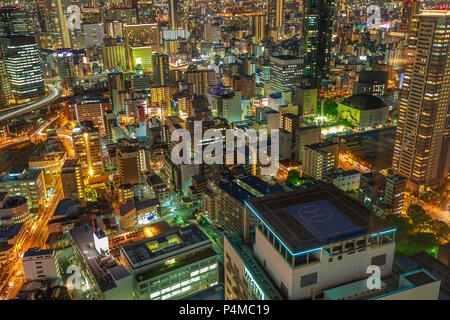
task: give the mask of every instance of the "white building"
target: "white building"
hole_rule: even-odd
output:
[[[416,297],[436,300],[440,282],[423,270],[401,275],[399,281],[387,281],[391,277],[395,243],[393,241],[396,229],[332,185],[319,185],[303,189],[256,198],[246,201],[248,212],[246,219],[253,215],[258,220],[253,243],[250,247],[250,237],[247,229],[242,239],[239,235],[226,235],[224,243],[225,299],[286,299],[290,300],[305,299],[359,298],[370,299],[403,299]],[[379,269],[380,289],[371,289],[366,283],[353,284],[372,275],[368,270],[369,265]],[[350,291],[343,287],[353,283]],[[335,294],[329,292],[335,288]]]
[[[358,191],[360,183],[360,178],[361,174],[357,170],[353,170],[345,171],[341,170],[329,174],[326,179],[326,181],[334,185],[340,189],[344,191]]]
[[[26,281],[36,280],[42,278],[57,278],[59,277],[57,264],[58,266],[56,251],[52,249],[46,249],[32,248],[27,251],[24,255],[23,260],[23,267]]]

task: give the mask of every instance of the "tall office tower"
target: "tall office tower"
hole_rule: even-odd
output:
[[[10,103],[13,103],[13,97],[11,91],[9,78],[5,59],[4,60],[5,52],[5,47],[4,49],[2,45],[0,45],[0,105],[0,109],[2,109],[9,106]]]
[[[103,174],[102,152],[98,128],[95,128],[92,121],[83,121],[78,126],[73,129],[72,135],[75,157],[80,160],[80,162],[82,169],[82,174],[84,178],[99,176]]]
[[[178,13],[179,7],[178,9],[179,4],[179,0],[168,0],[169,8],[169,27],[171,30],[175,30],[178,29],[179,25],[179,18]]]
[[[63,198],[72,198],[81,201],[85,198],[85,191],[84,187],[82,171],[82,167],[79,159],[69,159],[64,162],[61,171],[61,183],[63,191]]]
[[[399,213],[402,211],[406,186],[406,178],[399,175],[389,174],[386,178],[386,184],[384,197],[384,201],[389,207],[392,213]]]
[[[306,84],[296,88],[295,95],[295,102],[298,106],[298,116],[312,115],[316,113],[318,98],[318,89],[310,84]]]
[[[401,13],[401,31],[407,32],[410,28],[410,24],[412,19],[414,15],[419,13],[420,5],[420,1],[418,0],[404,0],[402,4]]]
[[[270,63],[271,67],[270,72],[270,76],[272,87],[272,92],[280,92],[294,88],[301,84],[301,80],[302,68],[301,59],[297,57],[286,55],[281,55],[279,56],[274,56],[270,57]]]
[[[5,37],[0,39],[0,44],[3,48],[0,52],[0,60],[4,60],[9,81],[11,93],[17,103],[30,98],[38,97],[45,94],[45,89],[43,77],[43,70],[40,59],[40,53],[36,43],[33,37],[16,37]]]
[[[127,66],[130,69],[134,69],[139,63],[143,69],[147,69],[152,68],[152,58],[153,52],[160,53],[159,38],[159,31],[158,24],[144,24],[142,25],[124,25],[124,30],[126,46]]]
[[[116,158],[119,176],[119,181],[121,185],[129,184],[133,185],[139,183],[140,166],[139,161],[139,155],[138,148],[134,146],[127,145],[125,146],[121,146],[116,149]]]
[[[252,16],[252,20],[253,36],[257,39],[255,40],[259,41],[263,40],[266,36],[266,16],[264,15],[254,15],[256,16]]]
[[[215,70],[198,70],[197,65],[189,65],[185,74],[185,80],[190,95],[195,95],[193,94],[207,96],[208,92],[208,86],[213,84],[215,85]]]
[[[61,84],[64,89],[68,90],[72,90],[74,85],[76,84],[76,78],[74,62],[73,51],[66,49],[56,50],[57,65],[58,67],[58,73],[61,80]]]
[[[430,187],[440,185],[448,175],[450,158],[449,151],[449,127],[448,120],[450,93],[450,58],[449,54],[450,32],[450,11],[444,10],[426,10],[412,17],[408,46],[413,50],[412,63],[408,68],[405,75],[402,91],[393,159],[393,168],[395,172],[407,178],[407,188],[415,191],[424,192]]]
[[[335,0],[306,0],[305,7],[305,13],[303,21],[302,39],[303,37],[302,51],[304,63],[303,70],[303,78],[314,85],[320,86],[322,81],[328,78],[331,55],[331,45],[333,29],[333,16],[335,8]]]
[[[283,26],[283,6],[284,0],[269,0],[268,8],[268,12],[269,24],[270,29],[274,29],[279,28]]]
[[[303,157],[302,161],[303,167],[303,171],[305,175],[312,178],[316,180],[320,180],[325,181],[327,174],[337,169],[338,165],[339,149],[339,144],[331,142],[324,142],[305,146],[303,152]]]
[[[167,55],[157,53],[153,55],[153,85],[156,86],[165,86],[169,85],[169,60]]]

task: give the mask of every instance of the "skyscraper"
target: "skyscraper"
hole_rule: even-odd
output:
[[[284,0],[270,0],[269,3],[268,11],[269,15],[269,25],[271,29],[275,29],[283,26],[283,6]]]
[[[12,95],[17,103],[30,98],[42,96],[45,92],[45,88],[43,78],[43,71],[41,63],[39,50],[33,37],[12,36],[1,38],[0,44],[3,48],[0,52],[0,60],[4,60],[9,80],[9,84]]]
[[[252,17],[253,36],[259,41],[265,38],[266,34],[266,19],[265,15],[256,15]]]
[[[273,92],[278,92],[287,90],[295,87],[301,84],[301,75],[302,71],[301,67],[301,59],[297,57],[285,55],[281,55],[277,56],[270,57],[270,76],[272,87]]]
[[[305,11],[302,34],[303,42],[302,47],[304,63],[303,74],[303,78],[314,85],[320,85],[322,80],[326,80],[329,70],[331,51],[331,43],[333,27],[333,17],[335,6],[335,0],[308,0],[304,2]]]
[[[168,0],[169,8],[169,26],[171,30],[175,30],[178,29],[178,25],[179,23],[178,18],[179,20],[178,13],[178,0]]]
[[[439,185],[448,174],[449,163],[450,159],[448,137],[449,137],[448,118],[450,95],[450,68],[449,49],[448,45],[450,41],[450,11],[442,10],[427,10],[412,17],[408,45],[412,52],[412,58],[405,75],[402,91],[393,159],[393,169],[399,174],[408,179],[407,188],[415,191],[424,192],[429,187]]]
[[[168,56],[163,54],[159,54],[157,53],[153,55],[153,82],[154,86],[167,86],[169,83],[169,63]]]
[[[84,178],[100,176],[103,172],[102,153],[98,128],[95,128],[92,121],[83,121],[78,126],[73,129],[72,136],[74,149],[76,158],[79,159],[82,169],[82,173]]]
[[[57,50],[56,53],[58,72],[60,78],[62,82],[62,87],[69,90],[74,86],[76,82],[76,78],[74,62],[73,53],[71,50],[65,49]]]

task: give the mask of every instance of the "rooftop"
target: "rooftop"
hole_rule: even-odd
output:
[[[164,256],[168,253],[174,252],[185,247],[186,249],[201,243],[210,244],[211,240],[195,225],[191,225],[177,229],[173,229],[168,232],[149,238],[144,239],[134,243],[130,243],[122,246],[121,250],[133,268],[138,268],[144,265],[150,264],[160,260],[160,256]]]
[[[50,249],[31,248],[30,248],[24,255],[24,259],[26,257],[40,256],[45,255],[52,255],[55,251],[56,250]]]
[[[331,243],[354,237],[377,233],[384,231],[395,231],[392,226],[337,188],[332,185],[322,184],[306,188],[253,199],[246,201],[250,210],[280,241],[291,254],[296,254],[301,251],[319,247]]]
[[[380,98],[373,96],[369,94],[364,93],[362,94],[355,94],[341,101],[340,103],[347,106],[361,110],[371,110],[375,109],[388,108],[387,104],[383,102]]]

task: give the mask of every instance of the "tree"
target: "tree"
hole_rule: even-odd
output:
[[[421,206],[413,204],[414,205],[409,206],[407,213],[413,224],[419,231],[420,232],[425,228],[430,227],[431,223],[433,219],[429,216]]]
[[[448,240],[448,238],[450,234],[450,227],[443,221],[437,219],[433,219],[431,223],[431,227],[433,230],[434,234],[438,237]]]
[[[300,180],[300,173],[296,170],[290,170],[288,173],[288,175],[287,180],[294,185],[297,185],[299,180]]]
[[[411,234],[407,241],[403,245],[400,250],[401,254],[407,256],[415,254],[421,252],[426,251],[435,246],[439,245],[439,241],[435,235],[431,233],[418,233],[416,234]]]
[[[398,214],[388,214],[390,215],[385,215],[383,218],[388,221],[393,225],[397,227],[396,237],[399,242],[400,242],[407,239],[409,235],[414,229],[414,225],[410,223],[409,219],[405,217]]]

